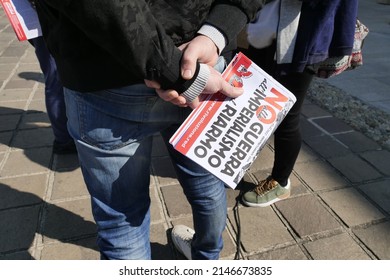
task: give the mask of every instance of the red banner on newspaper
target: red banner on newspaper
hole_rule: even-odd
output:
[[[36,11],[28,0],[0,0],[0,1],[7,16],[11,25],[12,26],[19,41],[22,41],[40,36],[41,36],[41,30],[40,25]]]
[[[232,99],[220,93],[206,96],[199,106],[192,112],[172,137],[170,141],[174,148],[208,170],[223,181],[231,188],[235,188],[255,159],[269,138],[296,101],[295,96],[240,52],[235,57],[224,72],[223,77],[232,85],[244,88],[244,94],[237,98]]]

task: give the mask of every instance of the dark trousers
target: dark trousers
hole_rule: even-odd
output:
[[[273,167],[271,176],[275,180],[284,185],[287,181],[292,171],[301,148],[300,116],[303,102],[313,77],[313,74],[307,72],[297,73],[299,72],[290,73],[286,75],[278,75],[276,69],[276,63],[274,60],[276,44],[263,49],[256,49],[252,47],[248,49],[239,49],[260,67],[276,79],[296,96],[297,100],[296,102],[277,129],[274,134],[274,146],[275,150]]]
[[[59,144],[65,144],[72,140],[72,139],[67,130],[67,120],[63,88],[62,83],[61,83],[57,72],[57,68],[54,60],[48,50],[44,41],[43,37],[37,37],[28,41],[35,47],[35,52],[45,79],[45,100],[47,113],[50,121],[55,139]]]

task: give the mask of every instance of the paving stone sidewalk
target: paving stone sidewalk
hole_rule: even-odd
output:
[[[236,203],[240,191],[228,189],[229,214],[224,239],[225,245],[221,259],[234,259],[238,247],[241,259],[321,260],[325,259],[332,260],[348,259],[355,260],[390,260],[390,152],[371,139],[351,127],[314,103],[306,101],[302,115],[303,146],[292,176],[292,196],[269,207],[263,208],[249,208]],[[89,197],[82,179],[77,157],[73,155],[52,155],[53,137],[44,103],[43,78],[32,47],[27,42],[18,42],[1,8],[0,10],[0,259],[76,260],[99,259],[99,254],[95,245],[96,229],[91,213]],[[160,137],[155,136],[154,144],[150,191],[152,202],[151,242],[153,259],[184,259],[174,249],[169,236],[170,229],[176,224],[192,225],[191,210],[176,179],[171,163]],[[269,174],[272,166],[274,151],[271,138],[248,173],[240,189],[248,188]]]

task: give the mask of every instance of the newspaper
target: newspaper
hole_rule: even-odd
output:
[[[28,0],[0,0],[4,10],[12,26],[19,41],[22,41],[38,37],[42,35],[41,28],[36,11]]]
[[[270,137],[296,101],[295,96],[288,90],[254,63],[242,53],[238,53],[230,63],[222,75],[228,82],[236,87],[244,87],[244,93],[237,98],[233,99],[226,96],[219,92],[212,95],[204,95],[204,99],[197,108],[193,110],[169,141],[175,149],[200,165],[222,180],[230,188],[235,188],[258,155]]]

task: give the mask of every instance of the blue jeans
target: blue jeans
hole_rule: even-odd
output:
[[[69,143],[72,139],[67,130],[67,120],[63,86],[59,78],[56,64],[47,47],[42,36],[28,40],[34,47],[36,56],[38,60],[45,79],[45,100],[46,108],[53,132],[55,140],[60,144],[64,144]]]
[[[65,88],[65,97],[67,109],[69,131],[76,143],[80,162],[85,182],[91,196],[93,213],[98,229],[98,244],[103,259],[151,259],[149,232],[150,220],[150,202],[149,191],[152,142],[153,135],[160,133],[165,141],[177,173],[177,177],[192,208],[195,234],[192,244],[192,259],[218,259],[223,246],[222,233],[225,229],[227,214],[225,186],[221,181],[198,165],[177,152],[167,143],[170,137],[189,113],[189,109],[176,106],[159,98],[154,91],[142,84],[117,89],[86,93],[80,93]]]

